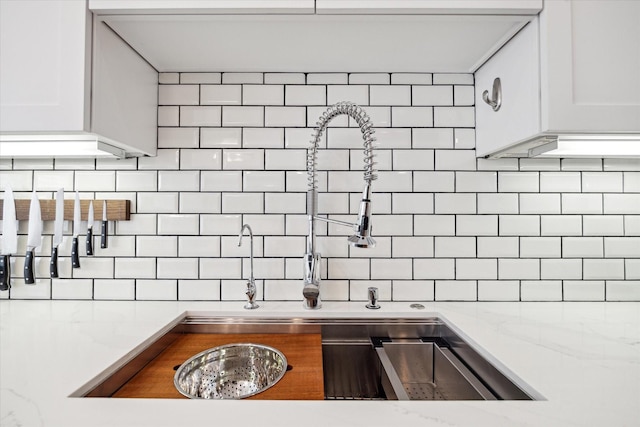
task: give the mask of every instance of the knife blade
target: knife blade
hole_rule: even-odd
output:
[[[41,210],[39,200],[36,192],[33,191],[30,207],[29,214],[27,245],[27,249],[24,267],[24,278],[26,284],[35,284],[34,268],[35,251],[41,244],[42,233],[43,225],[41,217]]]
[[[58,270],[58,248],[62,241],[63,237],[64,215],[64,191],[62,188],[57,191],[56,198],[56,207],[54,227],[54,233],[52,250],[50,264],[50,275],[53,279],[59,277]]]
[[[108,231],[107,208],[107,201],[105,200],[104,199],[103,204],[102,220],[101,227],[101,248],[107,248],[108,244]]]
[[[4,193],[3,213],[2,244],[3,254],[0,258],[0,291],[5,291],[10,288],[11,266],[11,262],[10,255],[17,252],[17,226],[14,197],[12,189],[6,185]]]
[[[72,268],[80,268],[79,251],[79,246],[78,239],[81,232],[81,209],[79,195],[77,191],[75,195],[74,208],[74,217],[72,251]]]
[[[94,222],[94,214],[93,201],[90,201],[87,219],[88,222],[86,240],[86,256],[93,256],[93,235],[92,231]]]

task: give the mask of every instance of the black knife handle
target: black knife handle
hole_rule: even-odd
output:
[[[73,236],[72,246],[72,250],[71,254],[72,258],[72,267],[75,268],[80,268],[79,251],[79,247],[78,238],[76,235],[74,238]]]
[[[101,248],[107,248],[108,244],[108,221],[102,221],[101,226]]]
[[[11,267],[10,264],[10,254],[0,256],[0,291],[5,291],[9,290],[10,286]]]
[[[58,247],[53,247],[52,250],[50,262],[50,277],[54,278],[58,278],[59,277],[58,270]]]
[[[34,251],[29,249],[26,253],[24,268],[24,279],[26,284],[35,284],[34,269]]]
[[[89,256],[93,255],[93,239],[92,228],[88,228],[86,238],[86,255]]]

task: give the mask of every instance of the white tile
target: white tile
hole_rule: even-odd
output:
[[[228,215],[206,214],[204,215],[200,215],[200,235],[237,235],[241,227],[241,215]]]
[[[114,257],[135,256],[135,236],[124,236],[114,235],[113,231],[110,231],[107,248],[100,248],[94,251],[96,257]],[[94,226],[94,236],[95,241],[94,245],[98,247],[99,233],[97,226]]]
[[[305,84],[306,79],[304,73],[264,73],[264,84]]]
[[[435,280],[435,301],[477,301],[477,285],[476,281],[470,280],[449,280],[451,281],[443,280]]]
[[[457,127],[464,128],[462,127],[473,128],[475,125],[475,112],[474,107],[434,107],[434,126],[439,127]]]
[[[454,147],[457,149],[475,149],[475,129],[466,129],[454,129]]]
[[[264,169],[264,150],[260,149],[246,149],[234,150],[236,149],[223,150],[223,169],[230,170],[247,170],[256,169],[260,170]]]
[[[68,190],[74,189],[74,175],[73,171],[33,171],[33,180],[34,190],[39,191],[56,191],[60,188],[64,188]],[[2,173],[0,176],[4,182],[9,175],[8,183],[14,192],[26,189],[23,185],[14,185],[15,172],[12,174]]]
[[[299,171],[286,171],[286,191],[291,192],[306,192],[308,188],[307,181],[307,172]],[[327,192],[327,184],[328,174],[327,172],[319,171],[316,176],[317,182],[318,191],[323,192]],[[360,174],[360,175],[362,179],[362,175]]]
[[[412,259],[371,259],[371,279],[375,280],[378,279],[396,279],[400,280],[405,279],[412,279]]]
[[[453,279],[455,276],[455,264],[454,259],[448,258],[437,259],[426,258],[422,259],[413,259],[414,270],[414,279]]]
[[[310,105],[319,105],[323,106],[327,104],[326,99],[327,88],[323,85],[287,85],[285,89],[285,105],[305,106]]]
[[[519,170],[519,164],[517,158],[509,158],[491,159],[477,158],[477,169],[480,170],[510,171],[515,171]]]
[[[624,172],[623,178],[624,180],[624,192],[636,192],[636,193],[640,192],[640,172]]]
[[[454,105],[459,106],[471,106],[475,104],[475,92],[473,86],[461,86],[459,85],[454,87]]]
[[[306,125],[306,111],[305,107],[277,107],[265,107],[265,112],[264,125],[268,127],[301,127]]]
[[[115,258],[115,278],[131,279],[142,278],[155,278],[156,272],[156,258]]]
[[[434,249],[433,237],[429,237],[411,236],[407,237],[397,236],[392,236],[392,258],[412,258],[433,257]]]
[[[640,236],[640,216],[624,216],[624,234],[628,236]]]
[[[366,259],[333,258],[328,258],[326,262],[328,270],[328,279],[371,279],[369,270],[370,260]]]
[[[606,301],[640,301],[640,281],[628,281],[606,281]]]
[[[116,171],[116,190],[119,191],[157,191],[157,182],[158,180],[156,171]]]
[[[562,301],[562,281],[551,280],[547,281],[521,281],[521,301]]]
[[[582,279],[582,259],[540,259],[541,267],[541,279]]]
[[[414,185],[413,190],[417,192],[454,192],[455,172],[416,172],[413,174],[414,178]]]
[[[411,129],[412,135],[412,148],[454,148],[454,133],[453,129],[447,128],[416,128]]]
[[[1,158],[0,161],[0,170],[10,170],[12,169],[13,159],[5,158]]]
[[[374,150],[374,172],[385,171],[390,171],[393,169],[392,162],[392,157],[395,150],[380,149]],[[350,150],[350,170],[355,170],[362,171],[364,164],[364,153],[361,148]]]
[[[588,280],[619,279],[624,279],[624,259],[583,259],[583,279]]]
[[[585,215],[583,218],[584,236],[611,236],[624,235],[624,220],[622,215]]]
[[[264,236],[264,257],[294,257],[303,256],[305,245],[305,237],[297,236]]]
[[[265,193],[265,213],[306,213],[306,193]]]
[[[497,192],[497,172],[456,172],[455,185],[457,192],[475,192],[479,193],[486,192]]]
[[[389,149],[412,148],[411,137],[411,129],[379,128],[375,130],[374,136],[376,140],[374,144],[375,150],[373,155],[377,154],[379,149]],[[362,137],[360,137],[361,144],[362,146]],[[412,147],[416,149],[420,147]]]
[[[158,235],[197,235],[199,232],[198,215],[192,214],[158,214]]]
[[[226,258],[244,258],[249,268],[249,264],[251,251],[250,237],[248,232],[244,231],[241,245],[238,245],[239,241],[238,235],[234,236],[221,236],[219,245],[221,249],[221,257]],[[254,258],[263,260],[267,259],[263,257],[263,238],[259,233],[254,232],[253,250]]]
[[[192,171],[186,170],[182,170],[178,171],[158,171],[158,191],[198,191],[200,188],[200,173],[197,169]]]
[[[267,149],[265,152],[265,170],[306,170],[306,164],[307,154],[306,150],[298,149],[289,149],[283,150]]]
[[[284,105],[284,85],[279,85],[270,84],[268,85],[243,85],[242,90],[242,101],[243,105]]]
[[[298,301],[302,299],[300,295],[300,290],[298,286],[300,281],[298,280],[266,280],[264,287],[265,300],[285,301],[290,300]],[[323,288],[329,284],[325,281],[323,284]]]
[[[350,256],[354,258],[366,258],[379,257],[378,255],[386,252],[386,258],[390,258],[390,251],[380,250],[380,246],[390,246],[390,237],[382,238],[376,236],[376,242],[380,241],[380,245],[377,244],[375,248],[350,248],[345,239],[344,236],[318,236],[316,242],[317,251],[321,254],[324,259],[331,258],[345,258]]]
[[[520,214],[560,214],[561,208],[561,203],[560,194],[542,194],[524,193],[519,195],[520,201]]]
[[[306,83],[309,84],[348,84],[348,73],[308,73]]]
[[[158,126],[162,127],[165,126],[179,126],[179,106],[158,106]]]
[[[172,301],[177,299],[177,280],[136,280],[136,300],[149,300]]]
[[[74,279],[70,280],[66,279],[52,279],[51,294],[51,298],[55,300],[91,300],[93,297],[93,280],[89,279],[79,280],[81,279]],[[12,294],[13,294],[16,288],[11,288]],[[15,298],[15,294],[11,296]]]
[[[540,192],[581,192],[581,187],[580,172],[540,172]]]
[[[391,121],[392,107],[382,106],[368,106],[363,108],[370,118],[371,122],[376,129],[387,127],[391,127],[392,125]],[[351,118],[349,118],[349,127],[358,127],[357,123]],[[396,107],[399,108],[412,108],[410,107]],[[393,125],[397,127],[399,125],[395,124]],[[313,124],[317,123],[313,120]]]
[[[505,280],[522,279],[540,279],[540,260],[536,259],[515,259],[505,258],[498,260],[498,277],[500,280],[507,279]]]
[[[395,107],[391,107],[392,123],[394,127],[433,127],[433,107]]]
[[[415,215],[414,220],[414,235],[425,235],[438,236],[455,235],[455,215]]]
[[[200,261],[199,279],[239,279],[241,276],[241,259],[233,258],[201,258]]]
[[[173,149],[159,149],[156,156],[152,157],[142,157],[138,159],[138,170],[151,170],[170,169],[175,170],[179,169],[180,150],[175,148]]]
[[[220,126],[222,118],[222,107],[218,106],[180,106],[180,126],[184,127],[211,126]]]
[[[262,84],[264,80],[264,73],[238,72],[226,72],[222,74],[222,83],[225,84]]]
[[[562,194],[562,214],[599,214],[603,213],[603,202],[601,194]]]
[[[604,256],[607,258],[640,258],[640,237],[604,237]]]
[[[137,168],[137,164],[138,158],[120,159],[100,158],[96,160],[96,170],[134,170]]]
[[[478,280],[478,301],[519,301],[520,297],[520,282],[516,280]]]
[[[360,130],[355,128],[332,128],[327,130],[327,147],[332,149],[339,148],[359,149],[363,147],[363,142]]]
[[[45,159],[35,158],[14,158],[13,161],[13,170],[53,170],[53,159],[49,158]],[[12,159],[6,159],[9,163],[7,170],[11,170],[11,165],[10,163]]]
[[[599,171],[603,170],[603,163],[602,159],[562,159],[561,164],[561,169],[567,171]]]
[[[219,84],[221,81],[221,73],[214,73],[192,72],[187,73],[180,73],[180,84]]]
[[[178,236],[178,257],[220,257],[221,252],[220,245],[220,236]]]
[[[600,281],[565,280],[563,283],[563,301],[605,301],[605,281]]]
[[[320,193],[318,196],[318,205],[324,214],[345,214],[349,213],[349,195],[344,193]]]
[[[541,230],[541,235],[546,236],[578,236],[582,234],[582,216],[578,215],[543,215],[540,222]],[[585,220],[592,217],[584,216]]]
[[[349,171],[334,171],[329,174],[329,192],[362,191],[363,185],[363,175],[361,172]],[[378,182],[374,184],[379,192]]]
[[[582,172],[582,192],[588,193],[593,192],[622,192],[623,188],[623,176],[621,172]],[[626,179],[625,184],[626,186]]]
[[[54,168],[57,170],[95,170],[95,159],[91,158],[55,158],[54,161]]]
[[[156,225],[157,223],[155,214],[132,214],[129,221],[118,221],[116,225],[117,233],[121,235],[156,235]]]
[[[242,129],[238,128],[201,128],[200,147],[203,148],[241,148],[242,144]]]
[[[158,279],[194,279],[198,278],[198,258],[157,258],[157,275]]]
[[[493,237],[481,236],[477,238],[477,256],[480,258],[515,258],[519,257],[519,241],[518,237]]]
[[[434,154],[433,150],[424,150],[414,149],[412,150],[395,150],[393,154],[393,170],[434,170]]]
[[[392,195],[392,209],[394,214],[421,214],[419,213],[428,214],[433,213],[434,207],[434,197],[432,193],[396,193]]]
[[[449,106],[453,105],[453,86],[412,86],[412,105],[419,106]]]
[[[228,214],[231,213],[262,213],[264,204],[264,194],[260,193],[246,193],[222,193],[222,213]]]
[[[498,215],[456,215],[456,236],[497,236],[498,232]]]
[[[448,193],[435,193],[435,208],[434,212],[437,214],[476,214],[476,195],[471,193],[456,193],[452,194]]]
[[[467,85],[474,85],[474,74],[450,73],[438,73],[433,75],[433,84],[436,85],[444,84]]]
[[[435,286],[433,280],[392,280],[392,297],[393,301],[434,301],[434,290]]]
[[[306,120],[307,132],[311,135],[311,130],[316,127],[319,121],[321,116],[329,109],[325,106],[309,106],[305,108],[307,111]],[[346,115],[341,115],[334,118],[328,122],[327,126],[328,128],[341,127],[349,127],[349,117]],[[374,127],[380,127],[380,123],[374,123]],[[294,108],[300,108],[299,106]],[[304,138],[307,140],[310,138]]]
[[[199,144],[199,130],[196,128],[175,128],[167,127],[169,128],[158,127],[158,148],[197,148]]]
[[[378,301],[390,301],[392,293],[392,284],[391,280],[351,280],[349,283],[349,289],[350,301],[368,301],[368,287],[376,287],[378,291]]]
[[[232,171],[227,170],[223,171],[203,171],[200,173],[201,177],[201,184],[200,191],[242,191],[242,171]]]
[[[603,159],[603,167],[605,171],[640,171],[640,159],[632,157],[627,157],[625,158],[607,158]]]
[[[283,192],[285,189],[285,173],[282,171],[245,171],[243,174],[243,191],[258,191],[279,192]]]
[[[141,257],[177,257],[177,236],[136,236],[136,256]]]
[[[158,79],[160,84],[179,84],[180,82],[179,73],[163,72],[162,72],[158,74]]]
[[[182,149],[180,152],[180,170],[187,170],[192,169],[199,170],[211,170],[220,169],[222,165],[222,151],[219,149]]]
[[[335,149],[330,150],[321,150],[317,152],[317,170],[349,170],[350,164],[350,156],[351,152],[349,150]],[[306,151],[303,151],[305,155],[304,167],[300,167],[300,163],[297,159],[294,164],[293,162],[288,169],[301,169],[306,170]],[[362,164],[362,152],[357,162]]]
[[[95,279],[93,286],[93,298],[96,300],[135,300],[135,280],[129,280],[99,279]]]
[[[373,228],[375,235],[384,236],[408,236],[413,235],[412,216],[408,215],[376,215],[371,218]],[[344,228],[343,231],[348,231],[348,228]],[[344,234],[351,234],[350,230],[349,232]]]
[[[251,106],[222,106],[222,126],[229,127],[240,126],[255,126],[260,127],[264,125],[264,111],[265,107]]]
[[[503,236],[536,236],[540,235],[540,216],[534,215],[499,215],[499,234]]]
[[[284,148],[284,129],[278,128],[243,128],[242,145],[245,148]]]
[[[476,165],[475,150],[435,150],[435,170],[451,170],[455,171],[466,170],[476,170]]]
[[[442,258],[452,257],[453,258],[467,258],[476,256],[476,237],[443,237],[437,236],[435,239],[435,257]]]
[[[242,280],[236,280],[228,279],[219,281],[221,290],[221,300],[226,301],[238,301],[238,307],[243,306],[246,300],[245,291],[246,293],[246,281]],[[263,289],[263,281],[259,280],[256,283],[257,292],[256,295],[256,300],[260,301],[264,300],[262,289]]]
[[[539,192],[539,174],[536,172],[508,172],[498,172],[498,192]]]
[[[392,86],[384,85],[372,85],[370,88],[370,105],[385,105],[389,106],[394,105],[404,105],[406,106],[411,105],[411,86],[406,86],[396,85]]]
[[[546,158],[520,158],[520,171],[560,171],[560,159]]]
[[[604,254],[604,243],[602,237],[562,237],[562,254],[563,258],[602,258]]]
[[[627,280],[634,279],[640,279],[640,259],[625,259],[625,274]]]
[[[381,192],[412,192],[412,172],[408,171],[379,171],[377,174],[378,178],[373,185],[374,191]],[[330,190],[335,181],[332,178],[332,173],[329,178]],[[359,188],[363,188],[363,184],[361,184]],[[361,183],[362,181],[362,173],[361,176]]]
[[[350,73],[349,76],[349,84],[390,84],[390,74],[386,73]]]
[[[433,75],[430,73],[391,73],[391,84],[401,84],[424,85],[431,85],[433,81]]]
[[[477,195],[478,213],[481,214],[517,214],[519,211],[519,195],[514,193],[482,193]]]
[[[140,192],[137,196],[137,213],[178,213],[179,200],[177,192],[158,193],[152,192]]]
[[[259,214],[254,215],[250,214],[243,215],[243,223],[249,224],[256,234],[283,235],[285,234],[285,215],[273,214],[269,215]]]
[[[329,85],[327,88],[327,104],[332,105],[338,102],[345,101],[349,101],[362,106],[365,105],[369,105],[369,86],[363,85]]]
[[[199,85],[158,85],[158,105],[198,105],[199,101]]]
[[[200,105],[240,105],[242,101],[242,85],[202,85],[200,92]]]
[[[604,214],[640,214],[640,194],[604,194]]]
[[[185,301],[215,301],[220,300],[220,280],[194,280],[182,279],[178,281],[178,300]]]
[[[456,280],[475,280],[482,279],[486,280],[497,279],[497,259],[463,259],[456,259]]]

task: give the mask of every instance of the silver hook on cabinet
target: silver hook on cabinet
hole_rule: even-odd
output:
[[[496,112],[500,109],[502,102],[502,96],[501,83],[500,78],[495,78],[493,83],[492,94],[491,99],[489,96],[488,90],[486,90],[482,93],[482,97],[485,103],[492,107],[493,111]]]

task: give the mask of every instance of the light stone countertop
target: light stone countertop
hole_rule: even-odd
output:
[[[408,303],[381,302],[382,309],[375,311],[364,309],[364,303],[325,303],[321,311],[303,311],[301,303],[260,301],[261,308],[250,312],[242,309],[242,302],[135,302],[19,301],[0,301],[0,426],[238,426],[249,425],[272,426],[573,426],[637,426],[640,422],[640,303],[424,303],[426,310],[411,310]],[[427,317],[435,313],[445,318],[485,351],[546,399],[541,401],[258,401],[218,401],[143,399],[72,398],[68,396],[185,311],[205,311],[217,316],[297,317]]]

